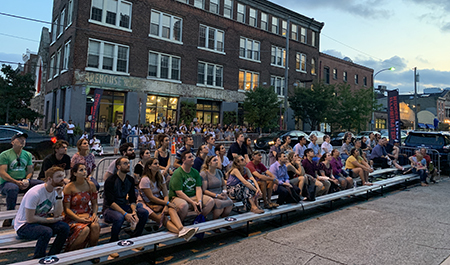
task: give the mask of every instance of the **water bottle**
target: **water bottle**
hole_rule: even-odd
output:
[[[356,190],[357,186],[357,182],[355,178],[353,181],[353,189]]]

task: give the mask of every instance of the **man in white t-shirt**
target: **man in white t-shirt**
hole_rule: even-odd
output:
[[[68,141],[70,147],[74,147],[76,144],[74,132],[75,125],[73,124],[72,120],[69,120],[68,123],[67,131]]]
[[[33,258],[38,258],[45,257],[48,244],[52,236],[57,234],[48,255],[52,255],[60,253],[69,234],[70,229],[67,223],[63,222],[62,211],[63,213],[63,190],[65,174],[64,169],[59,167],[54,166],[45,172],[45,183],[33,187],[24,195],[15,219],[14,228],[19,238],[24,239],[37,241]],[[52,209],[53,217],[48,216]]]

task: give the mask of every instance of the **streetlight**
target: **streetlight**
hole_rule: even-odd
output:
[[[375,73],[373,76],[372,80],[374,80],[376,76],[380,73],[384,71],[394,71],[395,69],[395,67],[391,67],[383,69],[382,69]],[[376,130],[375,129],[375,124],[374,109],[372,109],[372,131]],[[373,94],[375,94],[375,86],[373,85]],[[371,83],[373,84],[373,82]]]

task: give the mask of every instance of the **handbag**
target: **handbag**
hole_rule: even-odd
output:
[[[301,201],[300,195],[294,190],[295,189],[291,187],[287,187],[287,191],[289,192],[290,196],[290,197],[287,201],[287,202],[298,203]]]
[[[206,218],[201,214],[199,214],[194,220],[193,224],[195,225],[201,223],[205,222],[206,220]],[[200,233],[195,234],[195,238],[196,237],[199,239],[203,239],[205,234],[204,232]]]
[[[315,201],[316,194],[316,190],[315,179],[311,175],[305,174],[306,180],[303,187],[302,192],[302,196],[308,198],[305,200],[310,201]]]

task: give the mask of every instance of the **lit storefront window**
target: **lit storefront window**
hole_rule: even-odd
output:
[[[121,92],[114,91],[108,90],[104,90],[102,94],[96,117],[95,132],[98,133],[106,133],[111,123],[115,123],[119,122],[123,123],[124,111],[125,93]],[[91,113],[94,106],[94,97],[95,89],[91,89],[88,94],[86,99],[85,124],[85,130],[89,131],[91,127],[91,123],[92,117]]]
[[[197,103],[197,121],[200,123],[205,123],[218,124],[220,121],[220,102],[206,101],[198,100]]]
[[[176,121],[177,110],[178,102],[178,98],[172,97],[167,97],[155,95],[147,95],[146,112],[146,123],[152,123],[150,122],[159,123],[165,120],[166,122],[171,121]]]

